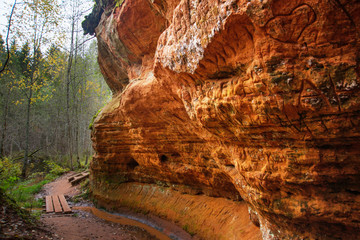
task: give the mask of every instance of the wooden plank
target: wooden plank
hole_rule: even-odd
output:
[[[70,213],[72,212],[64,196],[65,195],[60,195],[58,196],[62,207],[63,208],[63,212],[66,213]]]
[[[53,204],[51,196],[46,196],[46,213],[49,213],[54,212]]]
[[[62,213],[62,210],[61,205],[59,199],[57,195],[53,195],[52,198],[54,206],[55,213]]]
[[[69,174],[68,179],[72,177],[73,177],[79,173],[75,172],[71,172],[73,173]]]
[[[69,178],[68,179],[69,183],[70,182],[76,177],[73,176]]]
[[[71,172],[70,174],[69,172],[69,177],[72,176],[77,175],[75,174],[79,174],[76,172]]]
[[[73,179],[74,181],[74,178],[81,176],[82,176],[82,173],[77,173],[68,178],[68,180],[70,183]]]
[[[74,185],[78,184],[80,182],[84,179],[88,177],[89,177],[89,173],[87,173],[81,176],[77,177],[71,181],[71,184]]]

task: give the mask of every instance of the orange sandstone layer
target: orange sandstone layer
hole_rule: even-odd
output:
[[[97,205],[116,211],[117,208],[126,207],[145,213],[151,213],[174,222],[190,233],[195,235],[195,239],[236,239],[257,240],[261,239],[261,233],[258,228],[249,220],[247,204],[244,201],[236,202],[221,198],[216,198],[200,195],[195,195],[183,194],[178,191],[152,184],[130,183],[123,183],[118,188],[105,191],[94,191],[93,195],[97,200]]]
[[[112,101],[104,108],[95,121],[92,136],[96,153],[91,165],[92,183],[95,199],[121,205],[121,199],[133,199],[125,190],[130,182],[148,184],[161,186],[175,197],[177,192],[228,199],[223,204],[231,206],[242,199],[247,204],[252,220],[259,223],[263,239],[359,239],[360,223],[360,96],[360,47],[359,43],[360,3],[354,0],[252,0],[126,0],[114,9],[109,5],[96,29],[98,43],[100,68],[114,95]],[[196,230],[200,237],[217,236],[221,220],[212,215],[211,226],[198,226]],[[145,208],[190,227],[192,218],[176,213]],[[239,232],[230,231],[223,239],[240,239]],[[202,219],[208,212],[196,211],[197,219]],[[239,226],[235,220],[227,222],[227,228]],[[186,204],[173,205],[167,208],[186,208]],[[149,206],[151,199],[144,197],[143,206]],[[242,219],[241,213],[234,210],[235,215]]]

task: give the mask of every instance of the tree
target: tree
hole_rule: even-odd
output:
[[[65,13],[61,17],[56,17],[61,23],[60,29],[68,25],[67,45],[59,44],[58,35],[60,31],[53,23],[49,36],[47,30],[41,35],[40,33],[44,25],[41,17],[37,18],[38,27],[36,37],[43,41],[36,41],[34,31],[30,20],[35,18],[33,11],[23,10],[26,6],[22,3],[17,3],[11,27],[13,37],[10,48],[10,58],[6,70],[0,73],[0,153],[7,157],[20,160],[21,155],[24,162],[24,176],[30,168],[28,163],[35,167],[39,158],[51,158],[60,161],[70,167],[70,159],[87,159],[92,153],[89,125],[92,118],[111,96],[111,92],[104,81],[97,63],[97,46],[96,41],[89,42],[81,31],[80,21],[88,6],[88,0],[72,0],[66,2]],[[4,63],[7,55],[5,41],[0,38],[0,62]],[[19,36],[15,42],[14,36]]]
[[[43,69],[49,67],[44,64],[41,50],[52,40],[56,38],[55,34],[57,34],[55,31],[60,17],[59,12],[60,8],[55,1],[47,0],[25,0],[15,17],[16,21],[15,31],[21,40],[26,42],[22,50],[24,59],[23,60],[22,67],[23,78],[18,80],[17,87],[22,90],[26,107],[25,141],[25,150],[23,163],[22,176],[25,177],[27,168],[29,161],[28,155],[29,155],[30,132],[31,110],[32,104],[39,100],[43,101],[46,100],[46,95],[43,95],[42,88],[47,87],[47,79],[45,77]]]
[[[74,43],[75,27],[77,15],[76,5],[77,1],[75,0],[76,1],[71,1],[72,5],[71,26],[71,33],[70,48],[67,66],[66,81],[66,117],[67,123],[68,145],[70,162],[71,166],[71,170],[73,170],[73,154],[72,139],[72,135],[70,117],[70,85],[72,80],[71,77],[71,72],[74,55]]]
[[[69,3],[69,7],[72,10],[69,18],[71,24],[71,28],[69,50],[68,60],[67,64],[66,81],[66,109],[67,133],[69,156],[71,167],[73,170],[73,156],[76,152],[76,159],[79,160],[79,148],[80,136],[79,131],[80,125],[79,114],[82,110],[82,95],[80,90],[80,104],[78,98],[78,92],[83,84],[82,72],[79,74],[77,70],[79,69],[79,61],[83,60],[79,58],[79,50],[84,49],[84,43],[90,39],[84,40],[79,45],[79,29],[81,29],[80,22],[84,12],[80,11],[84,2],[80,0],[71,0]],[[75,125],[70,123],[75,122]],[[71,97],[71,92],[73,93]]]
[[[10,14],[9,19],[7,30],[6,39],[6,47],[7,55],[1,69],[0,68],[0,73],[1,73],[5,70],[10,59],[10,55],[9,46],[8,44],[10,31],[11,27],[11,23],[12,17],[14,13],[14,11],[16,4],[16,0],[15,0]]]
[[[4,145],[7,128],[10,97],[11,88],[10,90],[9,84],[14,77],[14,75],[10,68],[6,68],[6,66],[4,66],[3,71],[0,72],[0,77],[2,80],[0,83],[0,95],[2,96],[3,112],[2,121],[2,125],[1,127],[2,131],[0,139],[0,157],[3,157],[4,151]],[[9,57],[10,55],[10,51],[11,51],[13,55],[16,51],[16,45],[14,41],[9,51],[8,45],[7,43],[6,50],[5,51],[4,42],[1,35],[0,36],[0,57],[1,61],[5,61],[6,65],[11,62]]]

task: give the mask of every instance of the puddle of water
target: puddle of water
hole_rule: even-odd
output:
[[[81,210],[90,212],[96,216],[107,221],[112,221],[110,222],[118,223],[124,225],[129,225],[139,227],[145,230],[156,237],[160,240],[172,240],[168,236],[156,229],[148,225],[135,220],[120,216],[112,214],[106,212],[93,207],[79,206],[75,206],[71,209],[77,210]]]

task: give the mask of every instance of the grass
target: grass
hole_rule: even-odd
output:
[[[29,211],[19,207],[19,205],[11,198],[4,193],[3,189],[0,188],[0,206],[5,212],[5,208],[8,215],[9,216],[13,216],[14,214],[18,216],[23,219],[26,223],[33,224],[35,223],[34,219],[38,217],[38,214],[30,214]],[[1,231],[1,227],[0,229]]]
[[[52,181],[69,170],[69,169],[64,166],[58,164],[63,163],[55,160],[44,159],[36,165],[31,163],[29,170],[29,175],[27,179],[22,179],[21,176],[22,163],[11,160],[8,158],[4,157],[0,159],[0,192],[4,194],[5,198],[9,199],[21,209],[25,211],[24,209],[30,209],[31,213],[34,217],[39,217],[41,213],[33,210],[35,209],[42,208],[44,204],[43,198],[35,199],[35,195],[41,191],[44,185]],[[84,198],[89,196],[88,191],[84,191]],[[82,186],[86,189],[89,186]],[[82,159],[85,163],[86,158]],[[90,161],[88,158],[88,165]],[[86,166],[82,167],[86,169]]]
[[[20,207],[29,208],[39,208],[43,206],[44,202],[42,199],[35,200],[34,196],[35,194],[39,193],[44,185],[52,180],[53,179],[45,179],[40,181],[35,179],[31,179],[17,184],[7,190],[6,193],[19,204]]]

